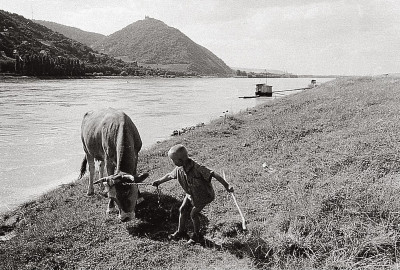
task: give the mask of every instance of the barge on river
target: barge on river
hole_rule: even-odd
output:
[[[256,84],[256,88],[255,95],[258,96],[263,96],[272,97],[272,86],[268,85],[265,83],[261,84]]]

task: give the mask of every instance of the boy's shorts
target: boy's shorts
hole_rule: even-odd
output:
[[[191,195],[186,193],[185,199],[188,199],[190,201],[191,205],[197,207],[195,208],[203,209],[207,204],[194,205],[192,198],[192,197]]]

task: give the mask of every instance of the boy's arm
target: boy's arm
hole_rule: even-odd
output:
[[[160,178],[161,179],[155,180],[152,184],[153,186],[157,186],[163,183],[171,180],[173,179],[175,179],[171,177],[170,173],[167,173],[167,174]]]
[[[228,182],[226,182],[226,180],[221,176],[215,172],[213,172],[213,177],[219,182],[223,185],[228,192],[232,192],[234,191],[233,187],[230,186]]]

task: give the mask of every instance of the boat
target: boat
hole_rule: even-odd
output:
[[[263,96],[272,97],[272,86],[268,85],[265,83],[261,84],[256,84],[256,88],[255,95],[258,96]]]
[[[256,84],[256,88],[255,95],[257,96],[261,96],[272,97],[272,86],[267,84],[267,80],[268,76],[267,71],[265,71],[266,73],[266,79],[265,83],[262,83]]]

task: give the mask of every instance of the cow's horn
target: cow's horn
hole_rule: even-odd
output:
[[[103,182],[107,182],[109,178],[110,180],[112,177],[113,176],[108,176],[106,177],[100,178],[100,179],[94,182],[94,184],[98,184]]]
[[[124,174],[123,176],[122,174],[122,179],[124,179],[131,180],[129,181],[135,182],[135,177],[129,174]]]
[[[145,173],[138,175],[133,176],[129,174],[125,174],[121,177],[124,179],[126,179],[130,180],[135,183],[140,183],[144,181],[149,175],[149,173],[145,172],[147,173]]]

